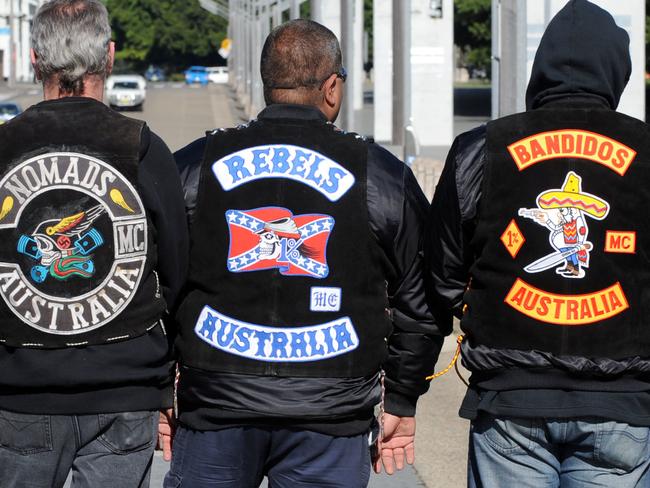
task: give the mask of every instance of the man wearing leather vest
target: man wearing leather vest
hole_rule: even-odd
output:
[[[176,154],[190,215],[191,256],[189,285],[178,312],[180,327],[178,401],[180,427],[175,437],[172,464],[164,486],[191,486],[258,487],[265,475],[275,487],[311,486],[366,487],[370,472],[369,435],[376,405],[383,401],[383,436],[379,449],[387,473],[413,462],[416,398],[427,390],[425,376],[432,371],[444,334],[434,323],[424,298],[420,238],[428,205],[410,169],[378,145],[333,126],[340,107],[346,75],[337,38],[326,28],[312,21],[296,20],[277,27],[266,40],[260,62],[267,106],[249,125],[214,131]]]
[[[473,373],[459,415],[472,421],[470,433],[469,486],[474,487],[572,487],[585,486],[638,487],[650,485],[650,329],[647,323],[650,312],[650,263],[647,256],[650,228],[643,210],[650,201],[650,131],[645,123],[614,111],[631,73],[628,36],[607,12],[585,0],[571,0],[549,24],[536,55],[526,96],[527,112],[496,120],[456,138],[432,203],[426,247],[428,273],[437,304],[457,312],[466,338],[462,345],[463,364]]]
[[[100,0],[54,0],[43,5],[32,20],[32,61],[38,79],[43,81],[44,100],[0,128],[0,375],[0,485],[15,487],[62,487],[72,471],[72,487],[147,487],[160,409],[172,407],[173,375],[170,342],[162,320],[165,310],[173,305],[186,273],[188,240],[180,180],[170,150],[141,122],[115,113],[102,103],[105,77],[111,72],[114,52],[107,12]]]

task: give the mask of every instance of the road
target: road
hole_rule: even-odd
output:
[[[415,468],[410,467],[397,475],[390,477],[372,475],[370,488],[413,488],[417,487],[438,488],[458,488],[466,485],[467,433],[469,424],[456,416],[465,388],[453,371],[433,381],[430,391],[419,402],[417,415],[416,456]],[[182,84],[168,84],[150,86],[143,112],[123,112],[127,115],[145,120],[152,129],[166,141],[173,152],[214,128],[232,126],[242,121],[226,86],[186,87]],[[0,100],[17,101],[24,109],[40,100],[41,94],[36,85],[20,87],[12,91],[0,88]],[[168,467],[157,454],[155,459],[151,487],[156,488],[162,486],[162,480]],[[438,370],[444,368],[449,362],[455,349],[455,338],[448,338],[439,361]],[[457,119],[457,132],[483,120]],[[370,133],[362,128],[359,132]]]

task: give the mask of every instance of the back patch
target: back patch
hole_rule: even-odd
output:
[[[49,334],[70,335],[86,332],[104,326],[123,311],[135,294],[143,274],[147,251],[147,222],[142,202],[130,182],[113,167],[93,157],[74,153],[49,153],[28,160],[14,167],[0,182],[0,294],[11,311],[27,325]]]

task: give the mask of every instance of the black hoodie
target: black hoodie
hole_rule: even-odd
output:
[[[613,111],[617,107],[622,93],[630,77],[632,67],[629,49],[629,37],[626,31],[617,26],[613,18],[608,12],[585,0],[571,0],[550,22],[542,38],[535,58],[526,96],[526,105],[528,110],[535,109],[550,101],[568,96],[602,99]]]
[[[474,346],[465,341],[463,345],[463,363],[473,371],[498,370],[507,371],[538,372],[550,370],[580,375],[595,368],[612,381],[582,381],[582,386],[592,391],[574,391],[568,383],[564,389],[550,387],[545,375],[539,374],[528,383],[528,389],[507,388],[507,374],[495,378],[502,379],[501,384],[479,382],[474,376],[461,410],[461,416],[473,420],[479,410],[502,416],[566,418],[590,416],[607,418],[638,425],[650,425],[650,358],[633,358],[621,361],[606,360],[597,364],[586,358],[554,355],[532,351],[494,349],[480,345]],[[631,73],[628,35],[606,11],[585,0],[571,0],[550,23],[542,39],[535,59],[527,92],[527,111],[579,108],[587,110],[615,110]],[[451,310],[458,316],[462,315],[463,298],[477,251],[472,246],[479,217],[484,169],[487,163],[486,126],[482,126],[457,137],[450,151],[431,206],[426,234],[425,253],[430,298],[435,304],[433,311]],[[436,316],[436,322],[441,328],[451,321],[451,317]],[[639,376],[625,375],[634,370]]]

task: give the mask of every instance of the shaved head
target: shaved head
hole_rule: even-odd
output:
[[[263,47],[260,66],[266,104],[286,103],[312,104],[318,100],[319,85],[332,74],[342,69],[341,51],[337,38],[328,28],[309,20],[300,19],[287,22],[277,27],[269,34]]]

